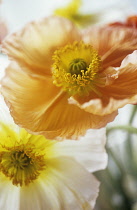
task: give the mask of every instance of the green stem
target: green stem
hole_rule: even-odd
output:
[[[121,125],[108,128],[107,129],[107,134],[108,134],[112,131],[118,130],[122,130],[128,132],[127,138],[124,145],[125,145],[125,150],[128,155],[124,158],[128,159],[126,160],[127,164],[126,165],[126,169],[124,170],[129,170],[133,171],[137,169],[134,169],[133,164],[134,161],[132,149],[133,149],[132,147],[132,143],[131,134],[137,134],[137,128],[132,126],[132,123],[136,115],[137,111],[137,106],[135,105],[134,104],[133,109],[129,120],[129,124],[127,125]],[[121,169],[124,167],[120,167],[121,163],[118,164],[120,171],[122,171]],[[111,153],[111,155],[114,159],[116,158],[114,154],[112,155]],[[117,159],[116,162],[118,163]],[[132,159],[132,163],[131,161]]]
[[[132,134],[137,134],[137,128],[134,127],[130,125],[118,125],[120,126],[116,126],[108,128],[107,129],[107,136],[111,131],[116,130],[123,130],[128,132]]]
[[[123,167],[123,163],[122,165],[117,155],[115,155],[113,151],[109,148],[109,150],[107,150],[108,154],[110,155],[114,162],[117,166],[121,174],[124,174],[125,172]]]
[[[131,136],[132,133],[128,133],[126,141],[126,148],[128,156],[127,157],[127,164],[128,162],[127,167],[128,167],[130,171],[135,172],[136,170],[134,166],[133,150],[132,146],[133,148]],[[137,112],[137,105],[134,105],[133,108],[129,121],[129,123],[132,127],[132,124]]]
[[[129,124],[133,124],[132,123],[137,112],[137,105],[135,105],[134,104],[133,109],[129,122]]]

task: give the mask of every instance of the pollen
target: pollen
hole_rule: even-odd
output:
[[[37,179],[41,172],[45,168],[46,164],[45,163],[45,159],[43,155],[37,154],[33,151],[34,145],[25,145],[21,144],[23,145],[15,146],[10,148],[5,146],[3,147],[4,151],[0,152],[0,170],[5,176],[11,180],[13,185],[20,186],[27,185]]]
[[[101,68],[101,59],[96,50],[91,46],[82,42],[76,42],[74,43],[66,46],[59,49],[54,52],[53,59],[54,62],[52,70],[53,76],[53,83],[57,86],[62,87],[63,90],[69,93],[69,95],[88,95],[89,92],[94,89],[94,82],[97,77],[98,77],[98,73]]]

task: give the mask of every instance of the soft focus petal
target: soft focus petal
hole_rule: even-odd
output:
[[[5,22],[4,21],[0,21],[0,44],[3,39],[4,39],[8,32],[8,29]]]
[[[132,28],[121,27],[106,26],[102,27],[94,27],[87,29],[83,32],[83,41],[90,44],[98,50],[99,55],[101,55],[103,69],[108,67],[111,66],[116,67],[120,66],[120,65],[122,61],[127,55],[131,53],[135,50],[137,49],[137,31],[132,29]]]
[[[80,205],[84,209],[92,209],[95,203],[96,196],[97,198],[99,184],[93,176],[85,170],[85,169],[72,159],[64,157],[60,157],[62,158],[57,158],[54,160],[52,160],[52,164],[53,168],[52,175],[50,178],[50,182],[55,184],[54,185],[58,190],[58,192],[62,195],[65,207],[69,204],[77,209],[80,209]],[[71,196],[71,200],[72,199],[72,194],[75,200],[75,203],[72,203],[69,201],[68,192]],[[67,187],[69,191],[65,192],[65,188],[63,191],[63,184]],[[62,184],[62,188],[60,188],[60,182],[57,181],[61,179]],[[90,206],[91,204],[92,208]],[[62,173],[59,172],[61,171]]]
[[[71,145],[69,140],[62,141],[57,144],[56,143],[56,148],[59,153],[57,153],[56,152],[55,157],[59,155],[58,154],[65,156],[72,157],[75,159],[85,167],[91,172],[96,172],[94,171],[100,170],[105,168],[107,163],[107,155],[105,151],[104,147],[106,140],[106,132],[104,128],[97,130],[88,130],[88,131],[84,137],[81,137],[79,141],[77,141],[71,140],[71,141]]]
[[[52,61],[52,55],[56,48],[60,46],[66,45],[69,41],[70,43],[80,39],[79,33],[71,22],[65,19],[57,17],[49,17],[51,18],[46,18],[38,22],[34,22],[30,23],[22,30],[17,33],[15,33],[7,38],[3,43],[3,52],[4,52],[9,55],[10,58],[13,59],[18,60],[18,61],[21,66],[25,66],[30,67],[25,69],[26,71],[30,73],[30,72],[37,75],[49,75],[51,74],[50,70]]]
[[[69,19],[73,21],[73,18],[75,21],[75,16],[76,16],[82,4],[82,1],[80,0],[73,0],[69,2],[70,3],[64,6],[66,7],[57,8],[54,12],[55,15],[64,17]]]
[[[23,72],[20,68],[16,63],[12,63],[7,69],[7,75],[3,81],[2,93],[5,95],[8,100],[8,104],[11,110],[11,112],[17,124],[30,130],[37,133],[44,134],[48,138],[54,138],[58,136],[62,137],[67,136],[67,138],[71,137],[76,138],[81,134],[82,135],[86,132],[87,128],[99,128],[106,125],[109,122],[113,120],[116,115],[116,113],[103,117],[99,116],[95,116],[86,112],[78,107],[77,106],[68,104],[68,97],[66,93],[60,92],[60,89],[53,85],[51,78],[46,79],[39,79],[31,77]]]
[[[116,26],[117,28],[117,26],[122,27],[132,27],[133,29],[137,28],[137,16],[135,15],[131,16],[129,16],[126,21],[122,22],[113,22],[108,25],[112,26]]]
[[[124,68],[125,67],[129,64],[135,64],[136,66],[137,62],[137,50],[136,50],[131,54],[127,55],[123,61],[122,62],[120,68]],[[126,70],[125,69],[125,71],[126,71]]]
[[[2,123],[9,124],[10,125],[14,123],[13,119],[10,115],[10,112],[8,108],[5,104],[3,96],[0,94],[0,120]],[[16,127],[15,124],[14,126]]]
[[[58,16],[64,17],[71,20],[73,22],[78,26],[80,27],[84,27],[88,25],[90,25],[98,21],[99,17],[98,18],[99,14],[85,14],[81,12],[80,11],[80,7],[81,7],[83,2],[80,0],[73,0],[69,2],[69,4],[64,7],[58,8],[54,11],[54,14]]]
[[[54,209],[60,210],[59,198],[57,192],[56,194],[56,189],[52,183],[47,183],[46,180],[42,180],[40,181],[30,185],[29,188],[27,187],[22,188],[21,191],[20,196],[21,194],[20,206],[20,210],[27,210],[31,209],[36,210],[44,210],[46,206],[46,208],[47,210]]]
[[[98,193],[99,184],[95,177],[88,172],[76,162],[69,158],[64,157],[60,158],[52,159],[51,161],[50,176],[46,176],[46,174],[34,184],[31,184],[29,188],[25,187],[21,188],[21,195],[20,210],[27,210],[31,209],[35,210],[44,210],[46,205],[46,210],[61,210],[59,209],[68,210],[72,209],[79,210],[84,209],[88,210],[92,210]]]
[[[20,198],[20,188],[13,186],[12,183],[9,182],[4,176],[0,174],[0,209],[3,210],[20,210],[19,206]]]
[[[131,16],[130,15],[127,19],[127,26],[135,28],[136,27],[137,29],[137,16],[135,15]]]

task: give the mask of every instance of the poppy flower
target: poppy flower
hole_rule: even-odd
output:
[[[137,65],[136,61],[137,55],[137,32],[132,30],[132,28],[122,27],[105,26],[101,27],[97,26],[91,27],[82,31],[78,30],[69,20],[59,17],[47,17],[41,21],[29,23],[24,29],[7,37],[3,44],[3,52],[7,54],[12,61],[6,69],[6,74],[2,82],[2,92],[11,111],[11,114],[18,125],[25,128],[31,133],[42,134],[47,138],[53,139],[64,138],[71,138],[75,139],[82,135],[90,128],[100,128],[106,126],[106,124],[114,120],[118,109],[129,103],[134,103],[137,99]]]
[[[42,210],[46,209],[48,210],[75,209],[79,210],[84,209],[93,209],[99,190],[99,183],[95,177],[89,172],[93,172],[105,168],[107,163],[107,155],[105,151],[104,146],[106,140],[105,129],[88,131],[84,138],[82,138],[78,141],[73,141],[65,140],[60,142],[55,140],[51,141],[40,135],[34,135],[30,134],[24,129],[20,128],[16,125],[14,123],[8,112],[7,108],[3,103],[2,98],[0,98],[1,105],[0,110],[0,189],[0,209],[9,210],[27,210],[25,209]]]

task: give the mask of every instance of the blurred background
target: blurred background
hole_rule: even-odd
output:
[[[31,0],[10,0],[1,0],[2,4],[1,3],[0,11],[1,17],[5,20],[8,25],[9,31],[12,32],[17,30],[20,28],[29,21],[36,20],[43,17],[54,14],[54,11],[58,8],[64,7],[69,4],[72,0]],[[79,11],[82,13],[95,15],[100,16],[100,17],[96,23],[100,24],[101,23],[119,20],[122,20],[127,16],[134,13],[135,14],[137,10],[137,1],[135,0],[123,0],[125,1],[117,0],[81,0],[82,3],[80,4]],[[73,2],[77,2],[77,0],[73,0]]]
[[[137,127],[137,105],[128,105],[119,110],[119,114],[114,121],[107,126],[107,143],[106,147],[109,157],[109,161],[108,168],[95,174],[101,182],[100,192],[95,209],[98,210],[137,210]],[[97,0],[44,0],[2,0],[0,6],[0,42],[5,36],[22,28],[26,23],[51,15],[59,15],[71,19],[78,27],[82,28],[87,27],[92,24],[96,24],[100,25],[116,21],[124,21],[129,16],[137,14],[137,0]],[[1,63],[0,68],[0,77],[3,77],[5,68],[8,64],[7,56],[1,55],[0,60]]]

